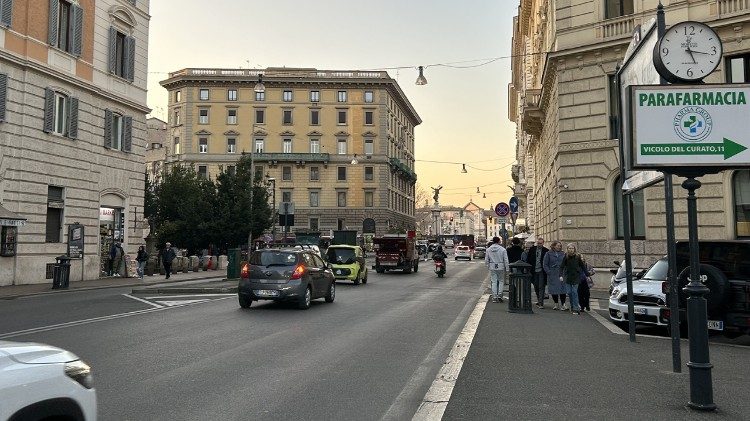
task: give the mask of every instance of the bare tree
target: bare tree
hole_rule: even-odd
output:
[[[420,207],[429,207],[429,194],[425,188],[417,182],[415,189],[415,207],[419,208]]]

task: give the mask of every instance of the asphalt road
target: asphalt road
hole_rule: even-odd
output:
[[[422,262],[419,273],[370,273],[368,285],[337,284],[336,302],[328,304],[318,299],[308,311],[299,311],[292,306],[268,302],[256,303],[248,310],[240,309],[234,296],[186,297],[185,305],[179,305],[179,297],[148,297],[142,302],[125,295],[131,289],[112,289],[39,296],[0,302],[0,339],[49,343],[75,352],[93,367],[99,404],[99,415],[102,420],[179,419],[183,420],[282,419],[411,419],[485,287],[486,270],[481,262],[449,262],[447,277],[439,280],[431,271],[430,262]]]

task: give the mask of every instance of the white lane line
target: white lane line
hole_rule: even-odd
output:
[[[124,296],[132,299],[146,304],[152,306],[156,308],[160,308],[164,307],[164,306],[149,301],[144,299],[133,296],[129,294],[121,294]]]
[[[615,334],[628,335],[628,332],[626,332],[614,325],[611,321],[606,319],[595,311],[593,311],[593,306],[591,311],[587,313],[611,332]]]
[[[441,420],[448,403],[457,379],[460,373],[464,360],[467,355],[482,316],[490,296],[486,295],[481,297],[459,336],[445,363],[441,368],[411,421],[426,421]]]
[[[238,295],[235,293],[222,293],[220,294],[191,294],[169,295],[159,295],[155,296],[143,297],[146,299],[161,299],[172,298],[195,297],[232,297]]]

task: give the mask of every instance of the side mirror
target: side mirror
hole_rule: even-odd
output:
[[[614,260],[613,263],[617,266],[619,267],[621,265],[621,261]]]

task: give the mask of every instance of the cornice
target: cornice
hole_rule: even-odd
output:
[[[558,146],[558,153],[565,153],[576,152],[586,150],[586,151],[597,150],[608,150],[619,145],[617,140],[607,140],[603,140],[583,142],[567,143],[563,143]]]

